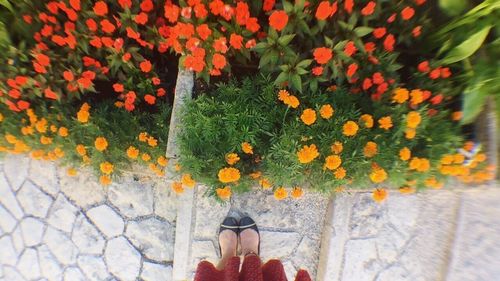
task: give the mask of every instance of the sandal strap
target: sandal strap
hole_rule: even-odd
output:
[[[220,226],[223,228],[232,229],[237,229],[240,227],[238,226],[229,226],[221,224]]]
[[[254,223],[247,225],[243,226],[239,226],[240,229],[244,229],[254,227],[252,226],[256,226],[256,223]]]

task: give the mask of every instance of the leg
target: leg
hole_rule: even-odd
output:
[[[236,233],[232,231],[228,230],[224,230],[220,233],[219,238],[219,242],[221,250],[221,259],[218,264],[217,267],[218,270],[223,270],[228,262],[231,258],[237,256],[237,242],[238,242]]]

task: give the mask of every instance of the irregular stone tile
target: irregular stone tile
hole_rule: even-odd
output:
[[[97,228],[103,232],[108,238],[116,236],[122,234],[124,229],[124,222],[122,218],[112,209],[106,205],[100,205],[102,206],[95,207],[87,211],[87,215]]]
[[[174,222],[176,218],[177,210],[177,198],[171,188],[165,184],[166,185],[156,185],[153,187],[154,197],[154,208],[155,214],[169,221],[170,222]]]
[[[172,281],[172,267],[170,266],[166,266],[161,264],[157,264],[148,262],[144,262],[141,277],[144,281]]]
[[[0,230],[4,232],[9,233],[15,228],[17,222],[15,218],[1,205],[0,206]]]
[[[392,194],[387,200],[388,217],[390,222],[397,230],[399,232],[403,234],[407,237],[410,236],[413,229],[416,224],[418,218],[420,205],[420,201],[416,194],[397,194]]]
[[[145,256],[156,261],[173,261],[173,248],[175,236],[174,229],[169,223],[161,221],[155,218],[152,218],[144,220],[138,222],[134,221],[129,222],[125,234],[136,247],[142,250]]]
[[[298,233],[286,232],[260,231],[261,241],[261,255],[264,260],[269,259],[281,259],[288,258],[297,247],[300,241],[301,237]]]
[[[81,253],[88,254],[102,254],[104,248],[105,240],[93,225],[81,214],[76,218],[74,229],[72,235],[72,240],[78,248]]]
[[[142,184],[136,181],[128,181],[125,183],[115,183],[110,186],[108,196],[111,203],[121,211],[119,212],[128,217],[132,218],[149,215],[153,213],[153,193],[150,185]]]
[[[9,181],[11,186],[14,191],[17,191],[21,186],[27,177],[28,173],[30,158],[23,155],[11,155],[6,156],[3,160],[3,166],[4,172],[6,176]]]
[[[68,176],[64,169],[59,169],[60,187],[61,191],[71,200],[79,207],[85,208],[105,201],[105,197],[107,189],[98,183],[95,177],[91,172],[87,171],[83,171],[79,172],[76,176],[72,177]]]
[[[403,268],[399,266],[395,265],[383,270],[378,276],[376,280],[377,281],[409,281],[414,280],[416,279],[411,279],[407,271]]]
[[[117,277],[125,281],[134,281],[138,277],[140,269],[140,263],[141,259],[140,255],[127,240],[123,237],[118,237],[108,241],[105,251],[105,259],[108,266],[109,271]]]
[[[31,160],[29,172],[29,179],[35,184],[47,193],[53,195],[51,196],[56,196],[59,191],[58,179],[57,178],[56,167],[54,162],[47,161]]]
[[[48,247],[53,254],[61,264],[68,265],[74,264],[76,261],[76,257],[78,253],[78,249],[68,237],[64,233],[49,226],[48,225],[43,241]]]
[[[70,203],[63,194],[58,194],[58,195],[51,209],[50,209],[47,221],[51,226],[55,228],[63,231],[69,233],[71,232],[74,222],[76,217],[79,212],[77,208]]]
[[[17,267],[20,273],[27,279],[33,279],[40,278],[41,276],[40,268],[37,253],[37,251],[31,248],[26,248],[28,249],[25,249],[19,260]]]
[[[45,218],[51,205],[53,201],[52,198],[41,191],[34,185],[30,181],[26,181],[18,192],[17,197],[26,214],[29,214],[41,218]]]
[[[6,265],[10,265],[15,266],[18,258],[18,254],[15,248],[11,237],[7,235],[0,238],[0,263]]]
[[[288,280],[295,280],[296,273],[297,271],[295,267],[293,266],[292,262],[288,261],[286,261],[282,263],[285,271],[286,276]],[[310,272],[309,272],[310,274],[312,273]]]
[[[14,246],[17,252],[20,253],[22,252],[25,246],[24,244],[24,240],[22,231],[20,225],[18,225],[12,233],[11,235]]]
[[[41,243],[44,229],[44,224],[39,220],[35,218],[29,217],[28,217],[22,220],[20,224],[20,225],[24,240],[25,245],[28,247],[34,246],[40,243]]]
[[[1,279],[4,275],[3,265],[1,263],[0,265],[0,277]]]
[[[62,278],[63,271],[61,267],[54,256],[46,245],[41,245],[43,246],[38,247],[38,257],[40,265],[42,275],[50,281],[60,281]]]
[[[345,266],[343,270],[343,275],[341,280],[354,280],[358,281],[373,280],[381,268],[381,265],[377,259],[376,245],[374,239],[368,239],[364,240],[350,240],[346,243],[345,250]]]
[[[4,269],[4,277],[6,281],[26,281],[26,279],[15,269],[9,266],[5,266]]]
[[[297,249],[291,258],[293,264],[297,266],[298,268],[307,270],[311,276],[316,276],[317,263],[319,258],[320,248],[320,243],[319,239],[313,239],[307,236],[302,239]],[[294,280],[293,278],[289,280]]]
[[[83,274],[78,268],[74,267],[68,267],[64,272],[64,281],[85,281],[87,280]]]
[[[215,248],[219,246],[214,246],[214,243],[211,241],[192,241],[192,259],[199,261],[203,260],[207,260],[213,263],[217,262],[219,258],[218,255],[220,254],[218,248],[217,249]]]
[[[197,239],[212,239],[217,236],[220,224],[227,215],[230,209],[231,205],[229,204],[220,204],[216,202],[213,198],[209,198],[203,195],[204,190],[200,187],[199,187],[195,200],[196,203],[195,208],[195,217],[194,236]],[[187,233],[186,235],[191,235]]]
[[[376,236],[378,232],[381,228],[384,223],[385,218],[385,212],[386,204],[378,204],[371,198],[371,194],[367,193],[356,194],[356,195],[354,204],[352,208],[352,214],[350,224],[350,232],[352,238],[363,238],[372,237]]]
[[[395,229],[388,225],[385,225],[382,230],[380,230],[379,234],[375,239],[378,252],[380,260],[388,264],[393,263],[397,261],[397,257],[400,252],[404,250],[403,247],[407,241],[408,237],[404,236],[399,232],[399,228]]]
[[[85,255],[80,255],[77,260],[78,267],[80,268],[88,280],[97,281],[105,280],[110,277],[105,265],[102,257],[98,257]]]
[[[3,173],[0,173],[0,203],[17,219],[21,219],[24,215],[23,211],[18,202],[8,183],[6,178],[4,177]]]

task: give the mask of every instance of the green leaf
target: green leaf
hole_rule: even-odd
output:
[[[467,0],[439,0],[439,5],[442,10],[444,10],[444,12],[450,16],[456,16],[460,14],[464,11],[467,6],[468,2]]]
[[[285,64],[286,65],[280,65],[279,68],[284,72],[288,72],[290,70],[290,66]]]
[[[287,1],[283,1],[283,5],[284,11],[288,14],[289,14],[293,11],[294,5]]]
[[[255,44],[257,45],[253,47],[252,50],[257,52],[259,53],[269,48],[269,45],[268,44],[264,42],[259,42],[261,43]]]
[[[307,67],[311,64],[313,60],[311,59],[305,59],[307,60],[303,60],[297,64],[297,67]]]
[[[276,79],[274,83],[276,84],[274,85],[279,85],[284,82],[288,80],[288,73],[282,72],[281,72]]]
[[[476,52],[481,46],[486,38],[492,26],[488,25],[472,35],[468,39],[464,41],[459,45],[452,49],[441,62],[443,64],[449,64],[460,61],[470,56]]]
[[[302,68],[298,67],[297,66],[296,71],[299,75],[303,75],[308,73],[308,71]]]
[[[302,92],[302,83],[300,75],[296,74],[295,74],[290,77],[290,78],[292,86],[298,90],[300,92]]]
[[[13,13],[15,13],[13,8],[11,4],[8,0],[0,0],[0,5],[3,6],[9,10]]]
[[[278,43],[282,46],[286,46],[292,41],[295,36],[295,34],[291,34],[282,36],[278,39]]]
[[[476,85],[470,85],[463,93],[464,98],[463,103],[463,117],[461,121],[464,124],[468,124],[474,121],[481,111],[486,101],[486,97],[488,96],[488,92],[483,89],[483,87]]]
[[[324,37],[325,43],[325,45],[330,48],[333,48],[333,40],[330,38],[326,36]]]
[[[354,30],[355,34],[359,37],[361,37],[365,36],[369,34],[373,31],[373,28],[365,26],[359,26],[361,27],[356,27]]]
[[[0,24],[0,46],[3,47],[7,47],[11,45],[11,42],[9,34],[5,26],[1,21]]]

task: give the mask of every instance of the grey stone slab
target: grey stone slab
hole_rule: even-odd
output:
[[[31,160],[28,178],[39,187],[47,193],[55,197],[59,191],[59,185],[57,176],[56,165],[52,162],[47,161]]]
[[[0,230],[4,232],[9,233],[13,231],[15,227],[17,222],[15,218],[1,205],[0,206]]]
[[[174,222],[176,218],[177,212],[177,197],[168,184],[164,183],[153,187],[154,197],[154,211],[156,215],[162,217],[170,222]]]
[[[220,224],[227,215],[230,209],[231,205],[229,204],[220,204],[216,202],[213,198],[209,198],[203,195],[204,189],[202,186],[198,186],[198,190],[195,195],[196,196],[195,215],[194,237],[197,239],[214,239],[217,235]]]
[[[110,276],[105,265],[103,258],[94,256],[86,255],[80,255],[77,260],[78,267],[80,268],[88,280],[95,281],[107,280]]]
[[[124,222],[122,218],[112,209],[106,205],[101,205],[91,209],[87,211],[87,215],[89,218],[98,229],[108,237],[113,237],[122,234],[124,230]]]
[[[355,195],[355,200],[352,209],[350,224],[350,236],[353,238],[364,238],[375,237],[380,229],[381,229],[386,219],[386,212],[387,204],[379,204],[374,201],[369,193],[364,193]]]
[[[500,276],[500,189],[496,188],[484,189],[479,186],[477,192],[467,192],[463,194],[461,207],[458,219],[458,226],[455,241],[451,253],[451,261],[446,280],[451,281],[478,280],[497,280]]]
[[[0,238],[0,249],[2,249],[0,252],[0,264],[15,266],[17,262],[18,258],[18,253],[15,248],[14,245],[13,241],[11,237],[7,235],[6,235]]]
[[[115,183],[110,186],[108,196],[111,203],[120,210],[120,213],[128,217],[133,218],[141,216],[151,215],[153,212],[153,193],[152,188],[150,185],[131,180],[126,180],[125,182]]]
[[[66,234],[52,227],[48,226],[43,239],[44,244],[47,245],[51,252],[61,264],[66,265],[71,265],[76,263],[76,258],[78,253],[78,249],[75,245],[69,238]]]
[[[99,184],[96,180],[94,175],[89,171],[84,170],[79,172],[76,176],[72,177],[68,176],[64,169],[59,169],[59,174],[60,188],[63,193],[72,201],[79,207],[86,208],[92,205],[104,202],[106,197],[107,188]]]
[[[5,266],[4,269],[4,277],[6,281],[25,281],[28,279],[26,279],[14,268],[9,266]]]
[[[75,221],[74,229],[72,234],[71,239],[77,247],[81,253],[86,254],[93,254],[98,255],[103,253],[105,241],[101,234],[97,231],[96,227],[89,222],[81,213]]]
[[[3,173],[0,173],[0,203],[17,219],[21,219],[24,215],[24,213],[15,196],[6,178]]]
[[[18,192],[17,197],[20,204],[26,213],[40,218],[45,218],[52,203],[53,199],[49,196],[38,189],[34,184],[29,181],[26,181]]]
[[[20,258],[17,266],[18,270],[25,278],[30,280],[35,279],[42,277],[41,275],[37,252],[36,250],[31,248],[26,248]]]
[[[145,220],[129,222],[125,234],[134,245],[142,251],[147,258],[161,262],[173,260],[174,231],[174,227],[167,222],[163,222],[155,218],[151,218]]]
[[[345,246],[345,263],[346,265],[343,269],[342,276],[342,280],[370,281],[374,279],[379,271],[382,267],[382,264],[378,261],[376,247],[375,239],[366,239],[364,240],[349,240]]]
[[[76,267],[69,267],[65,269],[64,274],[64,281],[85,281],[87,280],[83,273]]]
[[[173,266],[172,273],[174,280],[183,280],[188,279],[188,276],[191,271],[190,269],[193,265],[190,257],[192,237],[193,237],[194,212],[195,200],[195,192],[196,188],[186,190],[183,195],[179,197],[176,222],[183,222],[181,223],[176,223],[175,232],[174,256],[176,261]]]
[[[19,224],[14,230],[11,235],[14,246],[17,252],[20,253],[22,252],[25,246],[24,241],[24,239],[21,227]]]
[[[192,259],[196,261],[199,261],[206,260],[215,264],[218,262],[219,258],[219,254],[218,245],[216,247],[212,241],[193,241],[192,244]]]
[[[293,252],[299,244],[301,237],[298,233],[286,232],[260,231],[261,241],[261,256],[264,260],[269,259],[282,259],[289,258]]]
[[[283,262],[282,262],[285,272],[286,276],[288,280],[295,280],[295,275],[296,277],[297,270],[294,266],[291,261],[285,261]]]
[[[402,267],[397,265],[393,265],[388,268],[385,269],[380,272],[376,279],[376,281],[412,281],[415,279],[411,279],[411,277],[407,271],[403,268]]]
[[[34,246],[37,245],[42,242],[42,238],[45,227],[45,226],[41,220],[31,217],[25,217],[20,223],[20,225],[22,233],[24,240],[24,244],[28,247]]]
[[[127,281],[134,281],[138,277],[140,270],[140,265],[141,259],[140,255],[126,239],[122,237],[118,237],[108,241],[105,252],[105,259],[108,266],[109,271],[117,277],[122,280]]]
[[[170,266],[166,266],[161,264],[157,264],[148,262],[144,262],[142,270],[141,277],[144,281],[172,281],[172,267]]]
[[[7,178],[9,181],[13,190],[16,191],[19,189],[25,180],[28,174],[29,165],[30,159],[23,155],[13,155],[11,154],[6,156],[3,160],[3,168]]]
[[[73,227],[76,217],[79,212],[79,210],[69,202],[63,194],[59,193],[57,196],[51,209],[50,209],[47,221],[51,226],[55,228],[65,232],[70,233]]]
[[[58,281],[62,280],[63,270],[60,265],[57,261],[56,257],[51,253],[49,249],[46,245],[41,245],[43,246],[38,247],[38,257],[41,271],[42,275],[50,281]]]
[[[302,240],[291,258],[291,260],[295,266],[299,267],[298,268],[307,270],[311,276],[316,276],[317,264],[319,259],[320,249],[320,243],[319,239],[313,239],[306,236]]]

